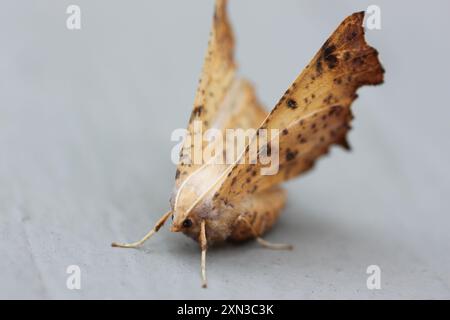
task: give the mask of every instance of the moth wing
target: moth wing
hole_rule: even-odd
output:
[[[247,146],[243,154],[244,164],[236,163],[229,168],[229,173],[214,195],[216,201],[223,201],[264,190],[309,170],[320,156],[326,153],[332,144],[338,144],[347,148],[346,137],[352,117],[350,109],[350,105],[357,96],[355,90],[364,85],[374,85],[382,83],[384,71],[379,61],[377,51],[365,43],[363,26],[364,12],[359,12],[352,15],[345,19],[322,47],[309,64],[294,82],[271,112],[260,129],[277,129],[280,134],[270,137],[269,141],[275,141],[279,137],[279,148],[259,147],[256,138]],[[263,151],[270,150],[269,154],[277,153],[279,157],[279,171],[272,175],[260,175],[263,166],[259,160],[256,164],[249,164],[252,147],[256,147],[260,156]]]
[[[215,181],[230,167],[227,157],[231,154],[238,155],[245,149],[245,144],[239,148],[235,148],[235,144],[226,144],[226,129],[238,129],[243,130],[258,128],[263,122],[267,115],[267,113],[257,98],[254,88],[247,80],[241,79],[237,79],[225,98],[223,103],[223,107],[215,120],[214,128],[219,130],[220,134],[217,140],[213,140],[207,143],[210,150],[205,150],[205,156],[211,150],[211,157],[209,161],[196,169],[197,170],[189,175],[184,172],[177,171],[177,175],[187,175],[180,187],[175,187],[175,197],[172,198],[173,206],[183,211],[187,211],[192,203],[192,199],[197,199],[206,191],[210,189],[210,183]],[[222,145],[216,145],[220,141]]]
[[[234,59],[234,36],[228,19],[226,7],[227,0],[216,0],[214,18],[207,51],[199,83],[194,102],[194,106],[191,115],[187,130],[191,139],[186,139],[180,153],[180,159],[176,175],[176,186],[180,186],[184,179],[199,168],[202,164],[195,161],[192,148],[191,147],[192,141],[197,141],[202,138],[202,132],[212,127],[222,106],[225,97],[231,88],[235,79],[236,65]],[[201,124],[202,130],[196,129],[194,125],[195,120]]]

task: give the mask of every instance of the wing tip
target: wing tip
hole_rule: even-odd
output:
[[[366,77],[362,83],[358,86],[367,85],[380,85],[384,83],[384,79],[385,69],[381,63],[378,50],[368,44],[366,38],[365,33],[364,20],[366,13],[365,11],[360,11],[352,14],[345,18],[344,20],[330,38],[337,36],[340,42],[359,42],[359,48],[361,51],[366,50],[373,56],[374,60],[369,63],[371,65],[370,76]]]

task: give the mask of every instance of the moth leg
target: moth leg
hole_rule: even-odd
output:
[[[244,222],[249,228],[253,234],[257,242],[262,246],[266,248],[277,250],[292,250],[293,246],[288,244],[274,243],[269,242],[260,237],[253,226],[246,218],[241,215],[241,216],[238,217],[238,219]]]
[[[173,211],[169,211],[163,215],[157,222],[153,228],[140,240],[132,243],[118,243],[114,242],[110,245],[113,247],[128,248],[135,248],[140,246],[152,236],[163,226],[167,219],[171,216],[172,212]]]
[[[205,220],[202,220],[201,225],[200,235],[199,236],[199,240],[201,248],[201,270],[202,284],[202,288],[206,288],[207,286],[206,271],[206,255],[207,247],[206,228],[206,224]]]

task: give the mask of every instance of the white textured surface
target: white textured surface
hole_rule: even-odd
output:
[[[198,246],[189,239],[164,229],[140,250],[122,250],[109,247],[112,240],[134,240],[142,235],[168,207],[168,196],[173,183],[174,167],[170,162],[171,130],[186,126],[210,27],[212,1],[76,1],[82,8],[82,31],[68,31],[65,27],[65,8],[74,1],[9,1],[1,3],[0,23],[0,298],[423,298],[450,298],[450,172],[448,91],[450,68],[448,36],[450,4],[446,1],[376,1],[382,8],[383,30],[368,33],[369,42],[379,50],[388,74],[382,87],[362,89],[354,107],[356,118],[350,140],[354,150],[351,154],[336,149],[308,175],[287,184],[290,196],[288,207],[276,228],[266,236],[270,240],[295,244],[294,252],[267,251],[253,243],[210,250],[208,257],[209,289],[200,289]],[[242,73],[254,80],[263,102],[271,107],[344,16],[367,7],[369,1],[296,1],[232,1],[231,13],[238,39],[238,55]],[[82,271],[82,290],[72,292],[65,287],[67,265],[78,264]],[[382,269],[382,290],[370,291],[366,288],[366,268],[375,263]]]

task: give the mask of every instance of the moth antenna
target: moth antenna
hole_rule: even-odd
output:
[[[169,211],[163,215],[157,222],[153,228],[140,240],[132,243],[118,243],[114,242],[110,245],[113,247],[128,248],[136,248],[140,246],[156,233],[164,224],[171,215],[173,211]]]
[[[245,149],[244,149],[237,158],[233,164],[228,165],[228,166],[224,171],[214,182],[204,193],[199,196],[190,208],[186,211],[186,215],[191,212],[200,201],[202,199],[207,195],[210,190],[216,186],[219,181],[221,181],[224,176],[228,174],[231,169],[237,164],[245,153]],[[179,195],[182,188],[187,181],[189,179],[194,175],[196,174],[202,169],[212,162],[215,158],[216,157],[209,159],[209,161],[196,170],[196,171],[183,182],[178,191],[175,199],[175,203],[174,207],[176,208],[178,200]],[[261,123],[259,127],[261,127],[264,123],[269,117],[269,113]],[[254,135],[249,143],[249,144],[253,142],[252,141],[256,135],[255,136]]]
[[[239,155],[233,164],[229,165],[219,177],[210,185],[208,189],[199,196],[184,214],[188,215],[208,193],[228,174],[241,159],[245,154],[245,148]],[[178,199],[182,189],[189,179],[200,171],[212,162],[216,158],[211,158],[208,162],[204,164],[190,175],[181,185],[179,189],[175,198],[175,203],[174,207],[177,208]],[[292,246],[283,244],[272,244],[276,246],[274,247],[268,242],[261,238],[255,233],[254,233],[257,241],[263,246],[268,248],[277,249],[292,249]],[[307,118],[313,114],[317,113],[326,109],[329,107],[324,107],[309,113],[305,115],[296,121],[288,124],[288,128],[289,128],[299,121]],[[269,113],[261,123],[260,128],[266,121],[270,115]],[[254,135],[248,144],[248,145],[252,144],[254,140],[256,135]],[[275,136],[271,138],[270,143],[279,135],[279,131]]]
[[[206,254],[207,248],[206,227],[206,221],[202,219],[201,225],[200,236],[199,243],[200,241],[201,251],[201,272],[202,284],[202,288],[206,288],[207,286],[206,271]]]
[[[207,162],[202,165],[202,166],[197,169],[184,180],[178,189],[177,193],[175,197],[174,208],[174,210],[176,210],[178,203],[179,197],[181,193],[181,191],[190,179],[197,174],[211,162],[216,158],[212,158]]]
[[[266,248],[277,250],[292,250],[293,246],[288,244],[272,243],[267,241],[260,237],[254,228],[248,220],[242,216],[239,216],[238,220],[244,221],[248,227],[249,227],[255,238],[258,243],[262,246]]]
[[[211,190],[213,188],[217,185],[218,182],[222,180],[224,176],[228,174],[233,168],[241,159],[245,154],[245,149],[244,149],[237,158],[233,164],[229,165],[219,177],[211,184],[209,188],[198,197],[191,206],[185,213],[185,215],[189,214],[195,207]],[[211,159],[200,168],[193,173],[194,174],[211,162]],[[300,119],[306,118],[312,114],[322,110],[321,108],[320,110],[312,112],[308,114]],[[178,194],[180,193],[181,187],[180,187],[178,191],[175,203],[175,208],[178,198]],[[255,138],[256,134],[255,134],[250,141],[248,145],[252,143]],[[271,141],[272,143],[272,140],[276,137],[272,137]],[[262,124],[267,120],[264,120],[261,125],[262,127]],[[268,119],[269,115],[265,118]],[[183,187],[183,185],[186,181],[182,184]],[[322,108],[325,109],[327,108]]]

